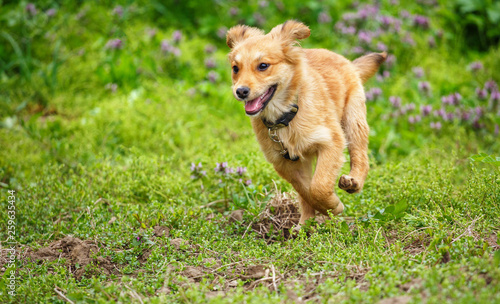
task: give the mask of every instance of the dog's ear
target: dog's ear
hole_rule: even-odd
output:
[[[251,27],[244,25],[238,25],[233,27],[229,30],[228,31],[226,35],[226,41],[227,45],[231,48],[234,48],[237,44],[246,39],[250,37],[261,35],[265,35],[263,31],[257,28]]]
[[[269,34],[276,39],[280,39],[286,44],[293,44],[297,40],[308,38],[310,35],[310,29],[304,24],[295,20],[289,20],[284,23],[279,25],[278,25],[271,30]]]

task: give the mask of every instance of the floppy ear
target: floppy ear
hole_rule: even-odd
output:
[[[307,26],[302,23],[295,20],[289,20],[284,23],[277,26],[272,29],[269,34],[276,39],[281,39],[286,44],[293,44],[297,39],[301,40],[309,37],[310,35],[310,30]]]
[[[261,35],[265,35],[263,31],[257,28],[251,27],[244,25],[238,25],[233,27],[227,32],[226,37],[226,42],[227,44],[230,48],[234,48],[237,44],[246,39],[250,37]]]

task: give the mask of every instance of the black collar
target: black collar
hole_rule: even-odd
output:
[[[291,159],[289,152],[284,146],[276,131],[281,128],[288,126],[291,120],[295,117],[297,113],[299,108],[297,104],[292,104],[290,111],[285,113],[273,123],[268,121],[264,118],[261,120],[268,129],[270,139],[275,142],[280,144],[281,148],[280,154],[286,159],[293,161],[296,161],[300,158],[296,156]]]
[[[270,122],[264,118],[262,118],[262,121],[267,128],[273,131],[284,127],[288,126],[290,122],[295,116],[297,113],[299,108],[297,104],[292,104],[289,112],[285,112],[281,117],[276,120],[276,122]]]

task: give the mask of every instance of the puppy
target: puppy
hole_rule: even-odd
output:
[[[343,151],[347,143],[350,156],[350,174],[340,176],[339,187],[349,193],[359,192],[363,187],[369,168],[369,162],[367,153],[369,128],[366,119],[365,95],[363,83],[373,76],[387,57],[386,53],[373,53],[359,58],[351,62],[342,56],[324,49],[304,49],[296,45],[297,41],[311,36],[309,28],[302,23],[291,20],[273,28],[267,35],[260,29],[238,24],[227,32],[227,44],[231,50],[228,57],[232,67],[232,88],[234,96],[245,104],[246,114],[251,117],[252,126],[265,157],[274,167],[278,174],[290,183],[298,193],[301,210],[300,225],[314,215],[316,210],[326,215],[330,212],[335,215],[341,213],[344,207],[333,188],[344,161]],[[313,173],[314,160],[317,164]]]

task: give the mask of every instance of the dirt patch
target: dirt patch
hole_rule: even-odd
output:
[[[158,237],[162,237],[163,236],[168,237],[170,234],[170,229],[168,227],[162,226],[155,226],[153,231],[154,235],[154,236]]]
[[[409,296],[398,296],[400,297],[396,297],[384,299],[378,302],[378,304],[405,304],[409,302],[412,298]]]
[[[182,275],[190,279],[192,279],[196,282],[199,282],[205,274],[204,268],[202,267],[187,266],[182,273]]]
[[[170,243],[176,250],[180,250],[182,246],[188,246],[189,244],[189,242],[181,238],[170,239]]]
[[[79,281],[84,275],[88,276],[104,274],[107,275],[119,273],[118,268],[107,258],[100,256],[101,249],[99,247],[94,241],[84,241],[67,235],[65,238],[54,242],[48,246],[35,251],[29,250],[26,256],[34,262],[52,261],[64,259],[69,267],[70,273],[71,271]]]
[[[498,235],[494,233],[492,233],[488,236],[490,237],[485,238],[485,240],[488,244],[491,247],[495,250],[500,250],[500,240],[498,239]]]
[[[412,279],[412,280],[403,284],[398,285],[398,286],[401,290],[405,292],[409,292],[414,289],[420,289],[422,286],[423,280],[420,278],[415,278],[417,279]]]
[[[291,228],[299,224],[300,212],[297,202],[286,193],[280,193],[278,192],[274,198],[267,204],[265,209],[260,213],[258,221],[251,226],[253,230],[261,236],[268,239],[280,238],[288,239],[291,235]]]
[[[241,222],[243,219],[244,210],[234,210],[229,216],[229,222]]]

